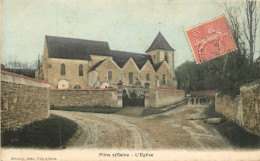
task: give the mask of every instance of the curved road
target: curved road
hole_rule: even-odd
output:
[[[185,105],[169,111],[160,114],[156,114],[144,117],[140,117],[134,116],[128,113],[124,115],[124,108],[119,114],[108,114],[86,113],[80,112],[58,111],[51,111],[52,114],[63,116],[78,123],[80,128],[77,131],[73,138],[68,142],[67,147],[96,148],[116,148],[139,149],[156,149],[160,148],[167,149],[177,148],[194,149],[225,148],[230,147],[227,143],[214,128],[213,126],[204,123],[204,121],[197,118],[204,118],[204,112],[206,107]],[[194,118],[191,121],[190,118]]]

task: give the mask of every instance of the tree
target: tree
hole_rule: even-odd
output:
[[[232,5],[225,3],[225,8],[228,16],[228,20],[232,35],[238,49],[239,53],[247,55],[246,54],[246,47],[249,51],[248,56],[251,64],[253,62],[255,50],[255,43],[260,15],[258,12],[257,8],[257,4],[255,0],[247,0],[243,3],[234,4],[233,2]],[[245,46],[247,45],[248,47]]]
[[[190,90],[196,90],[215,89],[219,92],[233,96],[238,95],[240,91],[239,89],[242,84],[251,82],[256,79],[260,79],[260,66],[257,62],[253,63],[254,52],[254,48],[256,36],[257,27],[259,19],[259,16],[256,9],[257,5],[255,1],[247,1],[244,3],[239,3],[232,6],[225,3],[226,11],[228,16],[228,20],[230,29],[238,50],[232,52],[208,61],[201,64],[196,64],[193,62],[186,62],[184,63],[176,69],[176,75],[178,82],[178,88],[186,90],[187,92]],[[241,7],[247,12],[243,14],[240,13]],[[246,52],[247,47],[249,50],[249,57]],[[248,46],[246,47],[246,41]]]
[[[244,40],[242,39],[243,35],[243,29],[241,23],[241,19],[239,19],[239,7],[241,6],[231,6],[226,3],[224,3],[226,12],[228,16],[228,21],[231,32],[236,45],[239,51],[243,51],[244,45]]]
[[[255,43],[257,31],[258,24],[260,15],[257,11],[257,4],[255,0],[247,0],[244,5],[245,6],[245,10],[246,14],[245,19],[243,22],[244,26],[244,33],[247,41],[249,45],[249,57],[250,63],[253,63],[253,61],[255,50]]]

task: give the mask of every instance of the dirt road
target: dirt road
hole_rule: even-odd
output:
[[[129,116],[123,115],[124,111],[117,114],[106,114],[88,113],[78,112],[56,111],[51,111],[51,113],[68,118],[78,123],[81,127],[67,145],[68,148],[74,147],[89,148],[116,148],[139,149],[169,149],[176,148],[180,149],[184,148],[193,149],[225,148],[230,148],[227,143],[214,128],[213,126],[206,124],[200,118],[206,117],[204,115],[205,107],[201,106],[192,106],[186,105],[160,114],[156,114],[144,117]]]

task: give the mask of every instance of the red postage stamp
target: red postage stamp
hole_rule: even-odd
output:
[[[187,30],[186,31],[186,35],[194,55],[194,58],[197,63],[201,63],[214,58],[218,56],[220,56],[230,52],[236,50],[237,48],[235,44],[225,16],[222,16],[218,18],[202,24]]]

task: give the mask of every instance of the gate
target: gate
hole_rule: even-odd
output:
[[[139,106],[144,107],[145,101],[144,91],[143,88],[139,88],[131,87],[132,88],[124,89],[123,92],[123,96],[122,94],[123,102],[123,107],[128,106]]]

